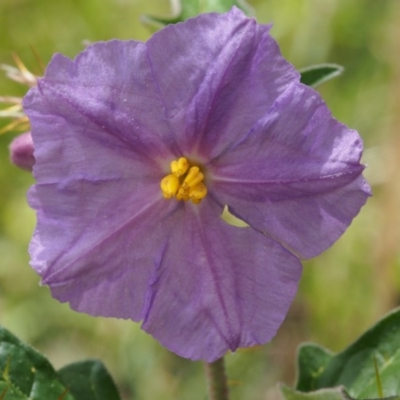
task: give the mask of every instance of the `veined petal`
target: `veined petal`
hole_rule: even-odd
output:
[[[153,159],[155,155],[168,157],[179,156],[169,125],[165,118],[165,108],[159,98],[158,89],[154,81],[148,59],[145,44],[133,41],[120,41],[114,40],[109,42],[100,42],[90,46],[72,61],[58,53],[54,56],[47,69],[44,77],[38,81],[38,87],[31,89],[24,101],[24,108],[30,119],[37,115],[44,124],[48,123],[46,117],[58,116],[65,119],[69,126],[76,127],[76,138],[87,135],[104,145],[118,146],[119,149],[126,148],[147,159]],[[42,137],[35,128],[33,134],[34,142]],[[54,127],[53,136],[62,135],[58,127]]]
[[[176,128],[174,133],[177,137],[183,152],[196,154],[210,160],[232,144],[251,127],[255,120],[259,119],[291,82],[299,80],[299,75],[295,70],[281,55],[278,46],[269,34],[270,26],[258,25],[254,19],[249,19],[236,7],[226,14],[206,14],[187,21],[183,24],[171,25],[152,37],[147,43],[148,53],[154,76],[169,116]]]
[[[213,162],[211,167],[212,183],[211,189],[221,204],[228,204],[231,212],[258,230],[267,234],[303,258],[313,257],[331,245],[344,231],[370,195],[370,188],[361,175],[364,168],[359,162],[362,152],[362,142],[357,132],[349,129],[334,119],[325,105],[316,92],[302,84],[294,84],[285,91],[268,111],[239,142]]]
[[[201,359],[211,362],[222,356],[228,350],[265,343],[273,337],[284,318],[297,289],[297,284],[301,274],[301,265],[298,259],[278,244],[251,228],[239,228],[229,225],[219,218],[220,208],[211,201],[204,200],[199,206],[186,203],[184,218],[176,216],[173,229],[159,245],[163,250],[157,264],[153,265],[153,274],[148,286],[147,309],[142,327],[168,348],[180,355],[194,360]]]
[[[55,206],[53,188],[46,185],[36,186],[31,194],[34,206],[38,211],[38,226],[30,247],[34,268],[43,276],[43,283],[49,285],[53,296],[63,302],[69,302],[72,309],[97,316],[110,316],[143,321],[143,329],[150,333],[164,345],[184,357],[212,361],[222,356],[226,351],[264,343],[273,337],[284,318],[297,289],[301,273],[299,260],[278,244],[250,228],[237,228],[227,224],[218,217],[219,207],[206,200],[199,206],[188,203],[177,204],[160,201],[145,205],[138,200],[121,197],[122,201],[107,199],[112,191],[103,184],[94,189],[88,188],[99,202],[92,205],[89,196],[82,202],[82,188],[71,188],[65,193],[62,205]],[[129,213],[126,208],[132,207]]]
[[[103,182],[73,181],[69,184],[59,185],[51,184],[34,186],[29,195],[31,206],[37,210],[38,222],[30,247],[31,263],[34,268],[43,278],[42,282],[50,287],[53,297],[63,302],[69,302],[73,309],[93,315],[126,318],[139,321],[142,317],[147,286],[151,276],[154,260],[160,251],[159,243],[165,235],[163,220],[177,207],[177,203],[168,203],[163,200],[157,187],[138,185],[134,182]]]

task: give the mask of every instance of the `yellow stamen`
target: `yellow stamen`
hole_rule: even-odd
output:
[[[207,189],[203,182],[204,178],[204,174],[200,170],[199,166],[190,166],[188,160],[183,157],[179,158],[179,159],[172,161],[170,165],[172,174],[166,176],[162,180],[160,185],[164,198],[168,199],[175,196],[176,199],[186,201],[190,200],[195,204],[199,204],[203,198],[207,195]]]
[[[178,190],[179,186],[179,178],[172,174],[169,174],[161,180],[160,186],[163,194],[164,198],[168,199],[174,196]]]
[[[178,177],[179,177],[185,174],[187,171],[189,167],[189,164],[186,158],[182,157],[177,160],[172,161],[171,164],[171,172]]]
[[[190,188],[193,187],[204,180],[204,176],[200,171],[200,169],[196,166],[192,166],[189,170],[188,174],[186,176],[182,185],[182,187],[186,188]]]
[[[196,204],[200,203],[202,199],[206,196],[207,192],[207,189],[205,185],[201,182],[199,183],[190,189],[189,193],[189,197],[192,201],[195,205]]]
[[[185,201],[189,200],[190,196],[191,189],[195,187],[198,184],[203,181],[204,177],[204,175],[202,174],[197,166],[192,166],[189,170],[181,186],[180,187],[176,197],[177,197],[178,200],[185,200]]]
[[[178,200],[182,200],[186,201],[189,200],[189,191],[184,189],[185,188],[180,187],[176,195],[176,199]]]

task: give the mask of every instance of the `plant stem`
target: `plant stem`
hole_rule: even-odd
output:
[[[227,382],[227,378],[225,372],[224,359],[223,357],[212,363],[205,363],[205,373],[207,381],[208,386],[209,400],[229,400],[229,396]]]

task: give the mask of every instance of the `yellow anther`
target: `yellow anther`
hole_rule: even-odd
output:
[[[168,199],[174,196],[177,192],[180,184],[177,176],[173,174],[169,174],[161,180],[160,186],[163,194],[164,198]]]
[[[201,172],[199,167],[195,166],[190,167],[188,160],[182,157],[177,160],[172,161],[170,165],[172,174],[170,174],[163,178],[160,185],[164,198],[168,199],[175,196],[177,200],[181,200],[186,201],[191,200],[194,204],[198,204],[207,194],[207,189],[203,182],[204,178],[204,174]]]
[[[203,198],[207,195],[207,189],[205,185],[201,182],[189,189],[189,197],[192,201],[195,205],[196,204],[200,203]]]
[[[186,201],[189,200],[189,188],[184,188],[181,186],[178,191],[176,195],[176,199],[178,200],[182,200]]]
[[[185,174],[189,168],[189,164],[186,158],[182,157],[177,160],[172,161],[170,165],[171,169],[171,172],[178,177],[179,177]]]
[[[199,183],[203,181],[204,177],[204,176],[200,171],[200,169],[196,166],[194,166],[190,168],[188,173],[185,178],[183,184],[182,182],[182,187],[187,188],[193,187],[195,186]]]

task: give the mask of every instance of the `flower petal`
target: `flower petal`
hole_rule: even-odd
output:
[[[165,346],[180,355],[194,360],[201,359],[211,362],[222,356],[229,349],[233,351],[240,347],[246,347],[267,342],[274,336],[285,316],[297,289],[297,284],[301,274],[301,265],[299,260],[278,244],[254,230],[250,228],[239,228],[226,224],[218,215],[220,208],[211,201],[204,200],[198,207],[187,203],[182,218],[176,215],[174,227],[160,244],[163,251],[158,263],[153,265],[153,275],[148,287],[147,309],[142,328],[157,338]]]
[[[159,194],[159,188],[128,181],[124,182],[113,181],[105,182],[72,181],[64,184],[35,185],[31,190],[29,196],[31,206],[37,210],[38,222],[30,247],[31,263],[34,268],[43,278],[42,283],[50,286],[53,297],[63,302],[69,302],[73,309],[95,315],[133,319],[139,321],[142,317],[145,296],[152,269],[152,259],[157,257],[160,242],[166,232],[157,228],[178,203],[166,202]],[[139,189],[140,196],[135,195]]]
[[[174,152],[174,139],[170,132],[169,124],[166,120],[164,106],[159,98],[158,90],[153,79],[145,44],[133,41],[114,41],[92,44],[72,61],[59,54],[55,55],[47,68],[44,78],[38,81],[38,87],[32,89],[24,99],[24,108],[30,119],[37,115],[37,119],[53,115],[62,116],[71,126],[75,124],[78,128],[76,137],[88,135],[107,146],[111,143],[119,149],[131,149],[145,157],[150,158],[156,155],[171,157],[178,156],[180,152]],[[37,135],[33,134],[34,143],[41,136],[39,130]],[[57,126],[54,135],[61,134]]]
[[[148,121],[143,117],[139,132],[125,125],[124,102],[114,92],[120,83],[118,76],[110,76],[113,85],[112,94],[107,83],[101,84],[101,71],[97,80],[91,76],[90,64],[85,64],[85,57],[94,57],[93,68],[97,56],[107,54],[107,60],[112,61],[112,50],[135,54],[136,45],[109,43],[95,45],[73,63],[60,56],[53,59],[45,78],[36,89],[31,90],[25,100],[25,106],[31,122],[36,162],[34,172],[37,183],[29,193],[29,203],[37,212],[38,222],[30,248],[32,265],[50,287],[54,296],[61,301],[70,301],[72,306],[92,314],[128,318],[140,320],[148,278],[146,270],[140,267],[144,255],[157,253],[157,239],[148,233],[176,203],[165,203],[158,184],[165,173],[162,163],[165,152],[157,143],[153,146],[152,141],[156,136],[149,135],[150,124],[155,124],[150,108]],[[106,103],[114,98],[118,105],[114,113],[107,110]],[[133,96],[130,105],[133,111],[138,111],[135,105],[139,100]],[[123,289],[120,285],[123,280],[126,284]],[[82,80],[86,77],[88,81],[87,86]],[[136,86],[133,78],[130,86]],[[140,129],[144,129],[142,141]]]
[[[284,318],[296,291],[301,272],[301,266],[297,258],[273,241],[250,228],[237,228],[227,224],[218,217],[219,207],[206,200],[198,207],[189,203],[176,203],[163,200],[144,205],[139,200],[125,201],[123,192],[119,202],[110,186],[103,184],[92,187],[86,182],[80,186],[75,181],[71,187],[60,189],[63,193],[55,193],[53,185],[36,185],[30,194],[32,205],[38,212],[38,226],[30,248],[33,267],[42,275],[44,284],[49,285],[53,296],[63,302],[69,302],[72,309],[97,316],[110,316],[137,320],[144,319],[143,328],[171,350],[184,357],[213,361],[229,350],[265,343],[273,337]],[[128,202],[131,208],[130,213],[126,209]],[[60,194],[65,201],[59,202]],[[144,190],[144,195],[152,195]],[[92,196],[86,196],[90,190]]]
[[[299,80],[299,75],[295,70],[281,55],[278,46],[269,34],[270,26],[258,25],[254,19],[248,18],[236,7],[226,14],[205,14],[189,20],[182,24],[170,25],[154,36],[147,42],[148,53],[152,66],[152,70],[169,117],[172,121],[183,154],[195,154],[207,159],[219,154],[251,127],[254,121],[259,119],[291,82]]]
[[[332,118],[329,110],[315,91],[301,84],[293,84],[281,95],[263,118],[258,121],[239,142],[213,162],[210,168],[211,182],[210,189],[221,205],[227,204],[232,213],[245,221],[254,228],[267,234],[304,259],[313,257],[334,243],[350,224],[370,194],[370,188],[361,175],[364,168],[359,162],[362,151],[362,142],[357,132],[349,129]]]

